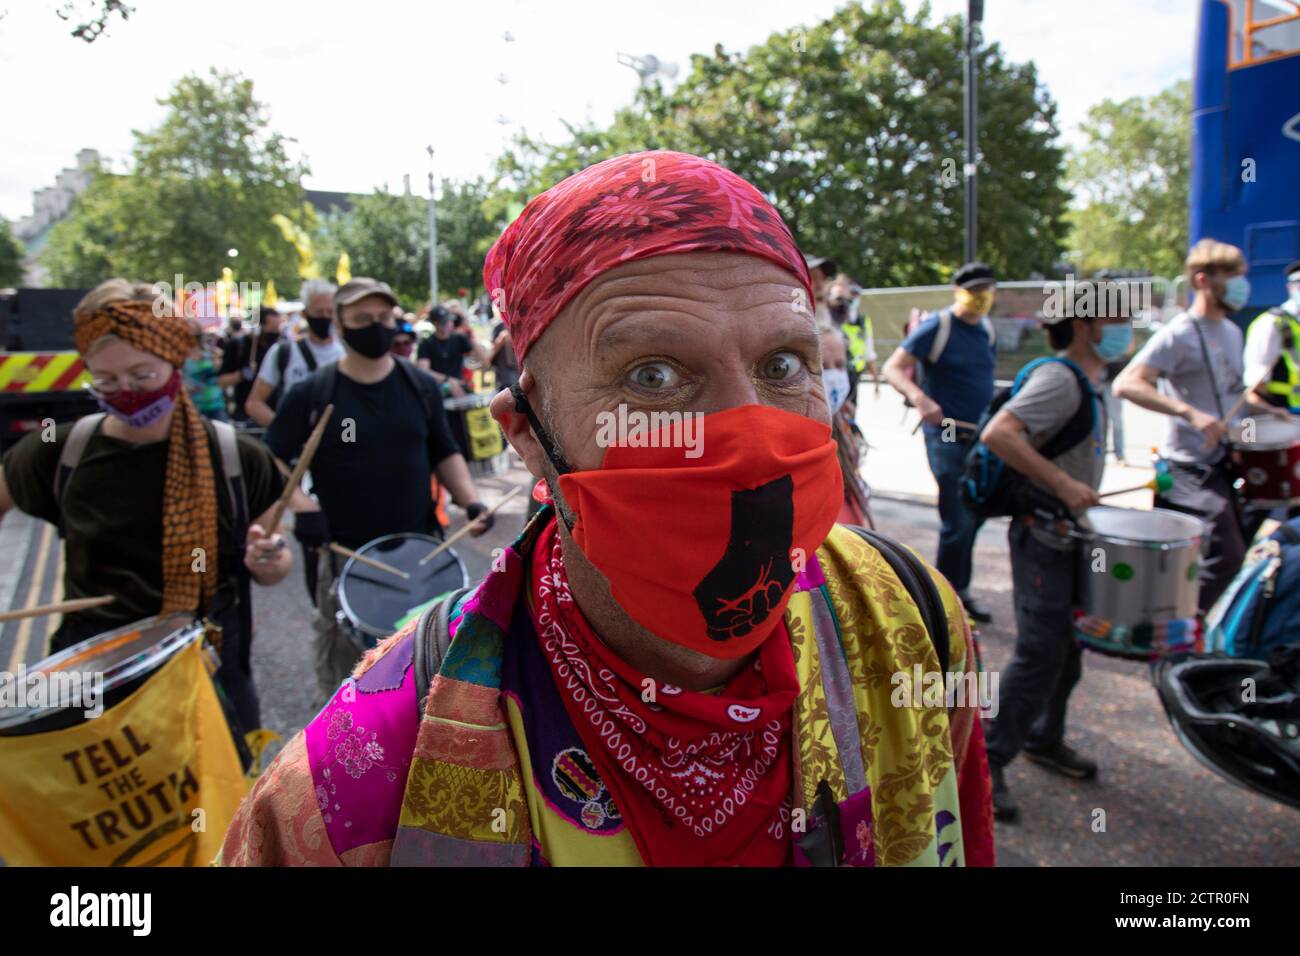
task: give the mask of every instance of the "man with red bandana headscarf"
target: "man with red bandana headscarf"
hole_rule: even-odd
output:
[[[969,631],[953,590],[929,569],[947,620],[942,632],[928,635],[924,615],[883,553],[835,520],[842,494],[806,265],[775,209],[750,184],[710,161],[676,152],[649,152],[614,158],[575,174],[533,200],[490,251],[483,274],[522,365],[520,382],[493,400],[492,412],[534,476],[544,506],[480,585],[375,649],[346,688],[286,748],[252,793],[229,831],[220,861],[225,864],[878,865],[992,864],[991,810]],[[940,660],[948,658],[948,682],[972,689],[945,704]]]

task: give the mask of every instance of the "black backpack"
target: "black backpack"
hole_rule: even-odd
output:
[[[960,487],[963,503],[980,518],[1021,515],[1041,511],[1056,516],[1063,516],[1066,510],[1053,496],[1039,488],[1023,475],[1008,466],[978,438],[966,453]],[[1011,387],[999,390],[978,422],[977,436],[982,434],[988,423],[1019,390],[1035,369],[1049,362],[1058,362],[1067,366],[1075,374],[1081,396],[1079,405],[1071,419],[1038,449],[1039,454],[1050,460],[1071,449],[1086,438],[1096,426],[1095,393],[1084,372],[1072,361],[1056,356],[1034,359],[1019,372]]]

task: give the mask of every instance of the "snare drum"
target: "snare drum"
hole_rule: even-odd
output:
[[[509,468],[509,458],[502,431],[488,410],[492,396],[482,392],[443,400],[443,404],[453,436],[462,450],[472,475],[490,475],[502,473]]]
[[[385,564],[409,575],[406,579],[349,556],[337,580],[339,606],[338,621],[360,649],[368,649],[395,632],[398,622],[410,609],[444,593],[468,586],[469,578],[466,568],[454,549],[449,548],[424,564],[419,563],[442,542],[424,534],[404,533],[380,537],[357,549],[357,554]]]
[[[1077,576],[1079,603],[1074,620],[1075,638],[1086,648],[1129,659],[1152,660],[1173,652],[1194,652],[1200,650],[1200,630],[1196,620],[1201,556],[1206,534],[1202,521],[1194,516],[1163,509],[1145,511],[1104,506],[1089,508],[1078,522],[1083,530]]]
[[[1300,422],[1262,416],[1233,427],[1230,437],[1232,449],[1240,460],[1233,470],[1242,481],[1241,493],[1248,506],[1264,508],[1285,507],[1300,503]],[[1253,429],[1253,441],[1246,441],[1249,429]]]
[[[13,865],[109,866],[206,865],[217,852],[223,835],[247,789],[237,750],[211,678],[218,664],[212,649],[203,643],[205,628],[186,613],[146,619],[82,641],[19,672],[0,688],[0,861]]]

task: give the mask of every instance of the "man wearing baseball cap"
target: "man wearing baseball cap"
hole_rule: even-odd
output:
[[[332,694],[351,671],[362,650],[335,617],[339,609],[336,578],[341,565],[328,546],[332,541],[354,550],[379,537],[397,533],[440,534],[430,490],[433,473],[473,522],[487,509],[479,501],[470,473],[448,428],[437,384],[429,374],[390,354],[398,323],[394,309],[400,302],[385,282],[358,276],[340,288],[335,298],[335,324],[346,350],[339,362],[325,365],[288,391],[265,439],[284,469],[297,458],[320,415],[329,403],[336,407],[310,467],[313,491],[320,510],[298,512],[294,529],[305,550],[317,549],[314,595],[317,607],[316,673],[322,695]],[[480,520],[474,534],[483,534],[491,525],[490,515]]]
[[[1126,354],[1133,333],[1125,299],[1101,284],[1084,282],[1054,311],[1045,311],[1043,322],[1055,357],[1036,360],[1017,379],[1018,384],[979,437],[995,455],[1070,512],[1077,514],[1100,503],[1098,493],[1105,465],[1106,409],[1099,391],[1105,366]],[[996,818],[1013,821],[1019,813],[1004,780],[1004,769],[1022,749],[1029,759],[1065,776],[1083,780],[1095,776],[1097,765],[1064,743],[1068,698],[1081,676],[1082,654],[1073,634],[1073,609],[1076,604],[1077,541],[1054,533],[1029,515],[1014,516],[1008,531],[1017,632],[1013,660],[1002,670],[998,714],[985,724]]]
[[[1251,399],[1260,404],[1266,404],[1300,414],[1300,260],[1295,260],[1284,271],[1288,298],[1282,305],[1271,308],[1254,319],[1248,328],[1244,352],[1245,381],[1254,386]]]
[[[881,375],[917,409],[923,420],[928,462],[937,485],[941,528],[936,565],[957,590],[969,615],[977,622],[989,623],[992,615],[968,592],[972,576],[972,552],[981,521],[966,507],[960,496],[960,483],[965,452],[974,436],[970,423],[978,422],[993,395],[996,366],[995,334],[988,316],[996,294],[996,277],[991,267],[983,262],[967,262],[953,274],[954,304],[928,316],[907,336],[884,365]]]

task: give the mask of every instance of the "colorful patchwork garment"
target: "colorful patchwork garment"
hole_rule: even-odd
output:
[[[475,592],[460,601],[452,616],[453,639],[421,709],[414,672],[414,623],[377,647],[315,719],[285,747],[243,803],[216,862],[226,865],[639,865],[666,857],[663,826],[634,831],[598,767],[613,755],[661,806],[689,823],[691,833],[674,832],[671,839],[709,841],[714,814],[722,827],[771,767],[784,767],[779,800],[747,852],[735,858],[802,865],[936,866],[993,865],[991,794],[977,701],[959,697],[954,707],[907,689],[907,675],[938,672],[939,659],[916,607],[884,558],[856,534],[837,525],[801,573],[775,640],[789,641],[797,691],[780,721],[785,737],[768,743],[763,725],[749,734],[725,734],[696,745],[656,748],[655,763],[639,763],[606,720],[617,716],[634,728],[651,716],[628,701],[578,695],[577,712],[590,714],[610,753],[593,754],[575,726],[572,689],[549,652],[536,601],[536,548],[553,538],[554,511],[548,507],[533,520]],[[949,622],[950,674],[973,687],[976,662],[967,620],[951,587],[935,573]],[[705,805],[700,794],[721,779],[735,789]],[[652,765],[674,789],[638,775]],[[733,774],[719,756],[747,763],[745,773]],[[760,759],[767,742],[785,761]],[[592,674],[580,686],[600,690],[600,674]],[[790,661],[784,652],[757,660]]]

